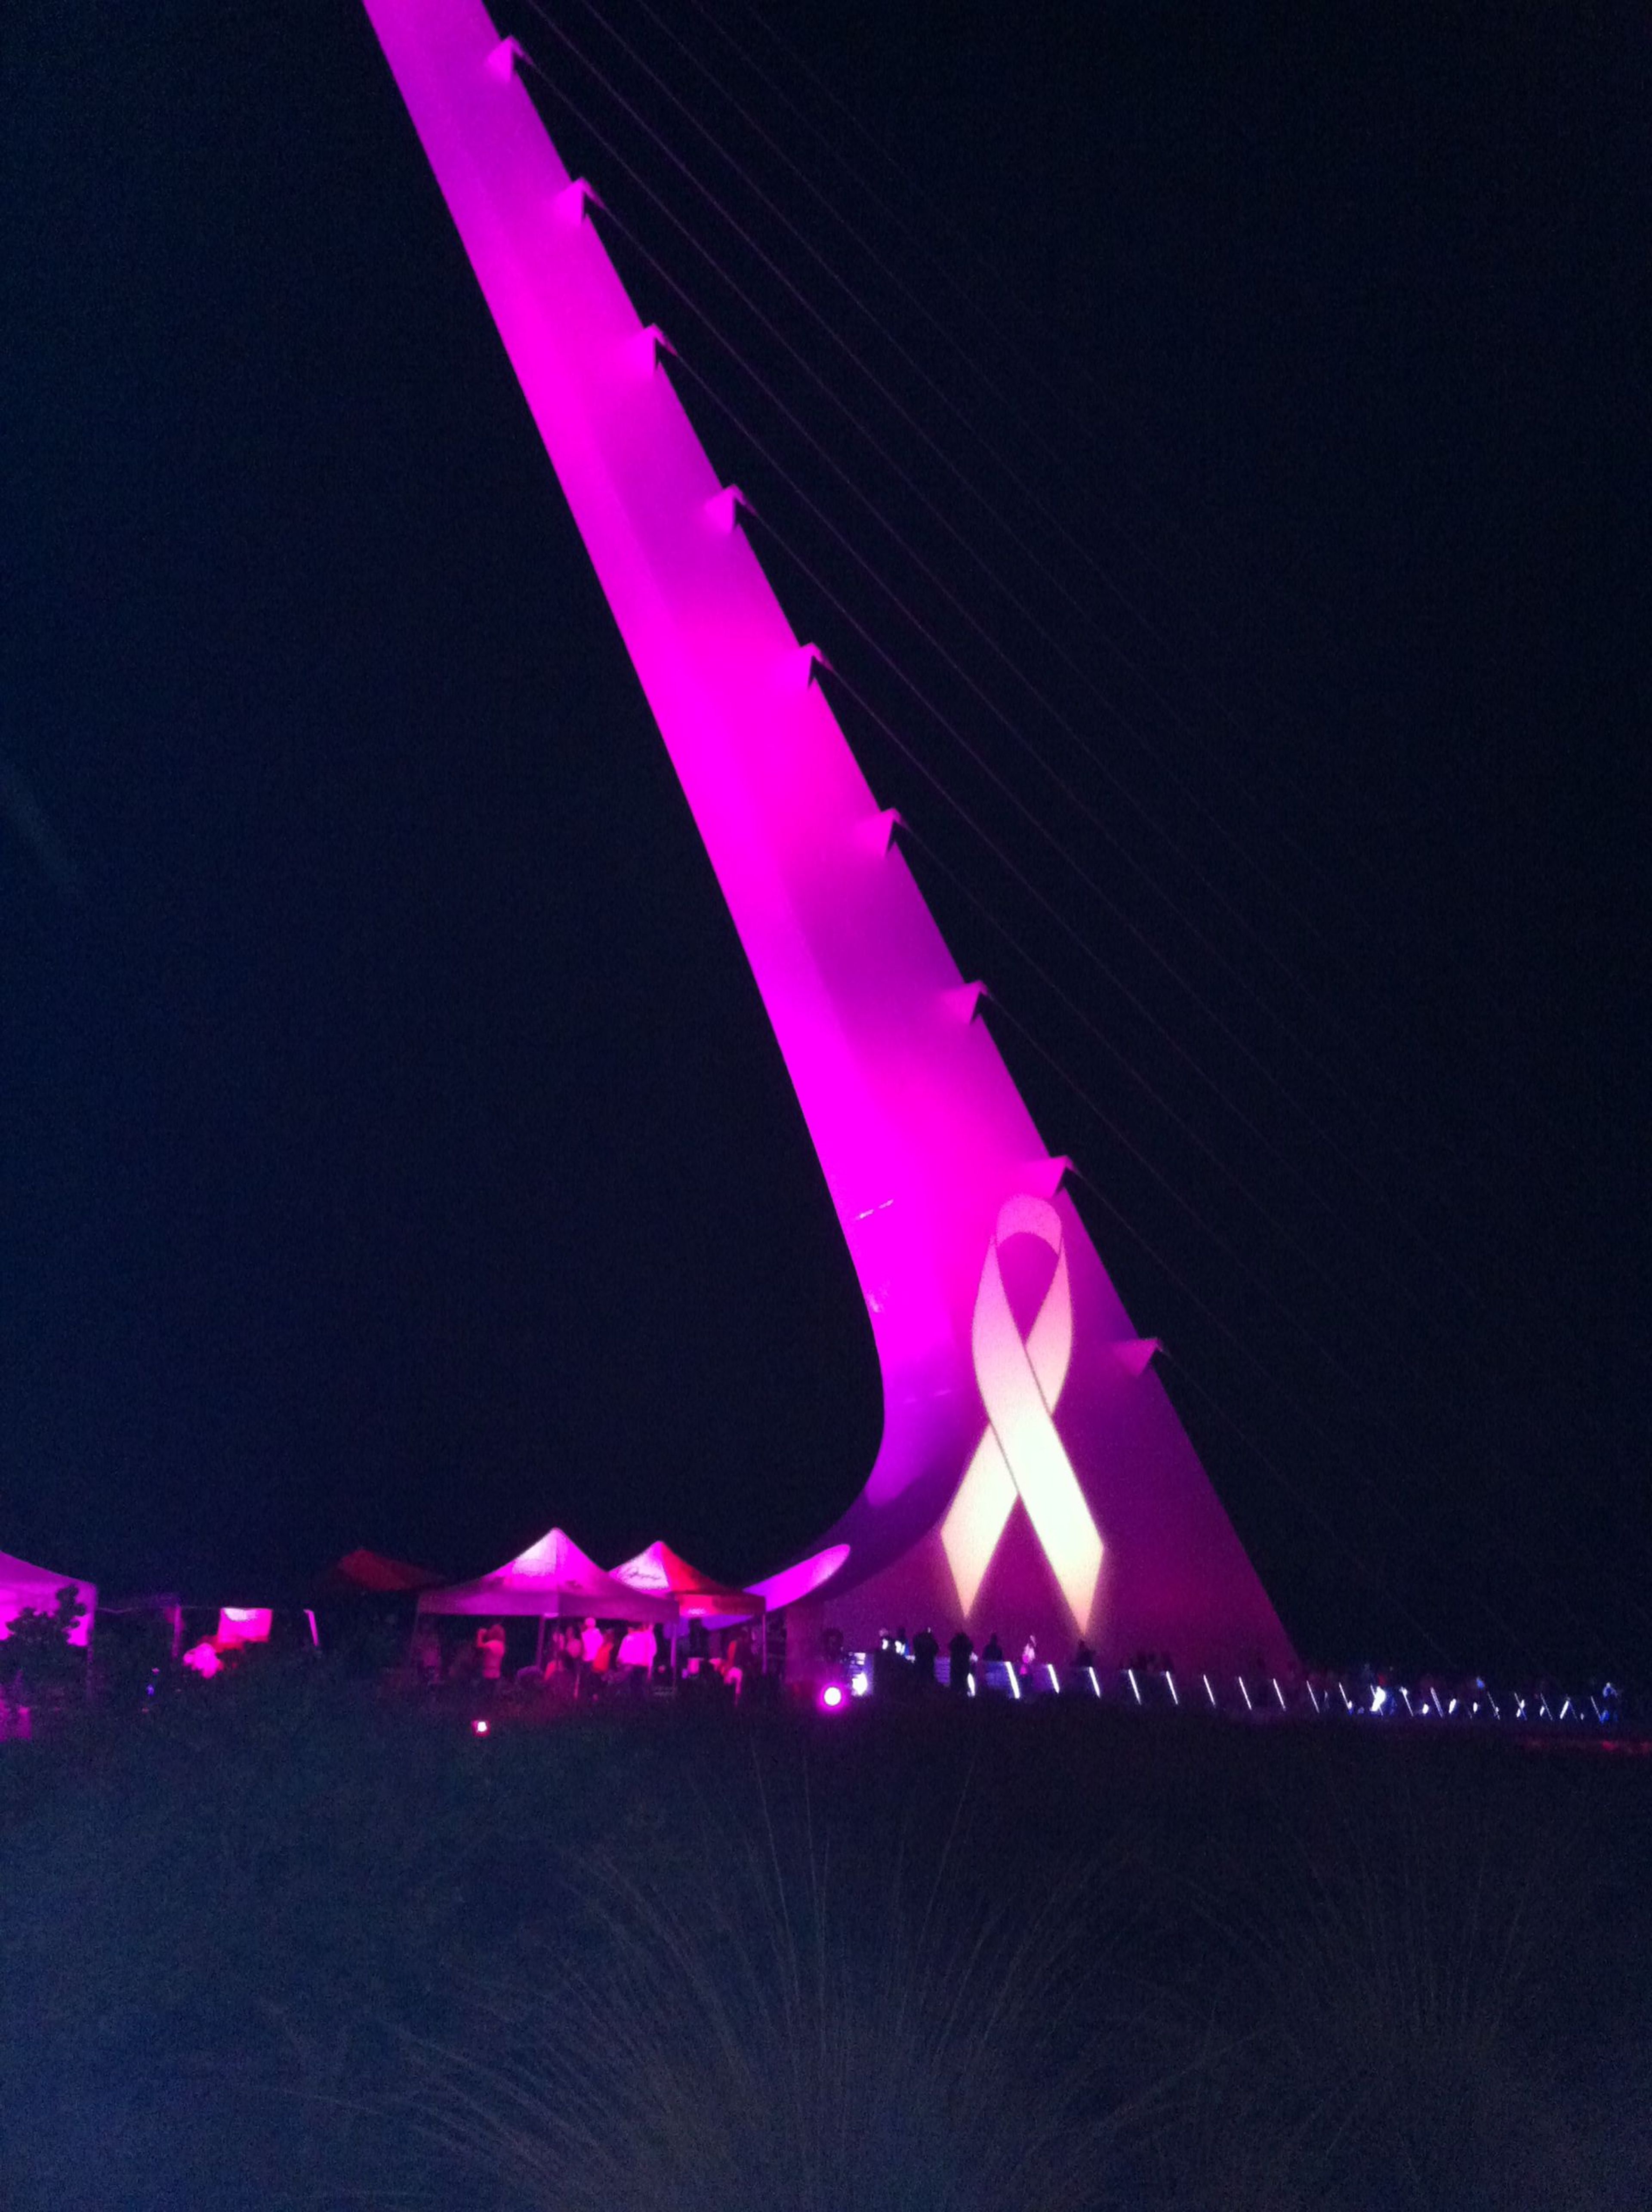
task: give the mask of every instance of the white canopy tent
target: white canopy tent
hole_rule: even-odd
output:
[[[417,1601],[418,1613],[534,1618],[544,1620],[581,1615],[635,1623],[677,1620],[680,1607],[670,1594],[634,1588],[604,1571],[562,1530],[556,1528],[504,1566],[471,1582],[422,1591]]]
[[[55,1611],[60,1589],[72,1584],[86,1610],[70,1632],[70,1642],[82,1646],[89,1642],[97,1597],[96,1585],[82,1578],[52,1572],[0,1552],[0,1639],[9,1635],[9,1623],[26,1609],[49,1613]]]
[[[674,1596],[683,1618],[701,1618],[709,1628],[762,1620],[767,1608],[762,1596],[712,1577],[681,1558],[662,1541],[657,1541],[611,1571],[614,1577],[636,1591]]]

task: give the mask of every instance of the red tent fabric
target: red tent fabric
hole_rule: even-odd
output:
[[[389,1558],[365,1548],[356,1548],[341,1558],[319,1580],[318,1591],[331,1595],[402,1594],[438,1586],[442,1578],[438,1573],[412,1564]]]
[[[746,1589],[716,1580],[675,1553],[662,1541],[656,1541],[612,1571],[613,1578],[637,1590],[675,1598],[683,1618],[700,1618],[713,1627],[760,1618],[765,1610],[764,1600]]]

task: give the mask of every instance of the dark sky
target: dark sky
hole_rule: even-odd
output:
[[[680,345],[679,388],[719,466],[757,500],[754,539],[794,620],[844,672],[836,703],[878,793],[913,824],[908,853],[1051,1146],[1079,1161],[1078,1203],[1256,1560],[1303,1649],[1556,1668],[1652,1661],[1645,919],[1652,33],[1637,8],[787,4],[767,12],[559,0],[513,15],[564,156],[599,185],[621,272]],[[800,1118],[684,805],[365,18],[355,7],[18,5],[4,31],[3,588],[0,671],[0,1547],[118,1583],[228,1596],[288,1586],[357,1541],[469,1573],[560,1520],[604,1560],[660,1534],[721,1571],[756,1573],[811,1540],[859,1486],[879,1425],[871,1341]]]

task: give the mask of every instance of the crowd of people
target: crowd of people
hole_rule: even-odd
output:
[[[509,1664],[509,1643],[503,1621],[487,1622],[449,1651],[433,1616],[420,1616],[410,1651],[411,1671],[422,1686],[474,1685],[492,1694],[506,1688],[572,1701],[677,1680],[717,1690],[739,1703],[760,1667],[750,1630],[743,1625],[720,1635],[714,1650],[712,1632],[698,1619],[689,1619],[677,1646],[666,1624],[600,1623],[593,1617],[543,1624],[532,1662],[513,1668]]]
[[[932,1629],[926,1626],[911,1638],[904,1626],[880,1633],[872,1660],[872,1687],[876,1691],[900,1694],[904,1689],[920,1692],[938,1686],[938,1663],[942,1648]],[[967,1695],[985,1670],[1011,1664],[996,1631],[992,1631],[979,1653],[969,1632],[961,1626],[947,1643],[947,1687],[956,1694]],[[1023,1680],[1042,1663],[1035,1636],[1025,1638],[1016,1667]],[[1082,1638],[1067,1664],[1074,1673],[1093,1670],[1097,1663],[1094,1650]],[[841,1638],[830,1632],[825,1656],[830,1664],[841,1658]],[[1139,1663],[1146,1668],[1169,1668],[1169,1655],[1145,1655]]]

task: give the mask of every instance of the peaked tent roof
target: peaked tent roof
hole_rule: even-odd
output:
[[[9,1622],[27,1607],[47,1613],[55,1609],[58,1591],[72,1583],[87,1610],[70,1633],[70,1642],[78,1645],[88,1643],[97,1599],[96,1585],[82,1578],[52,1572],[0,1552],[0,1639],[7,1635]]]
[[[434,1571],[363,1548],[357,1548],[343,1556],[317,1578],[317,1592],[337,1595],[402,1594],[439,1585],[442,1577]]]
[[[674,1596],[683,1617],[696,1617],[717,1626],[760,1616],[766,1610],[764,1599],[740,1587],[720,1582],[689,1563],[661,1541],[656,1541],[611,1571],[614,1578],[639,1591]]]
[[[419,1613],[555,1617],[576,1613],[633,1620],[672,1620],[680,1610],[674,1596],[635,1588],[604,1573],[562,1530],[554,1528],[516,1559],[475,1581],[422,1592],[418,1602]]]

